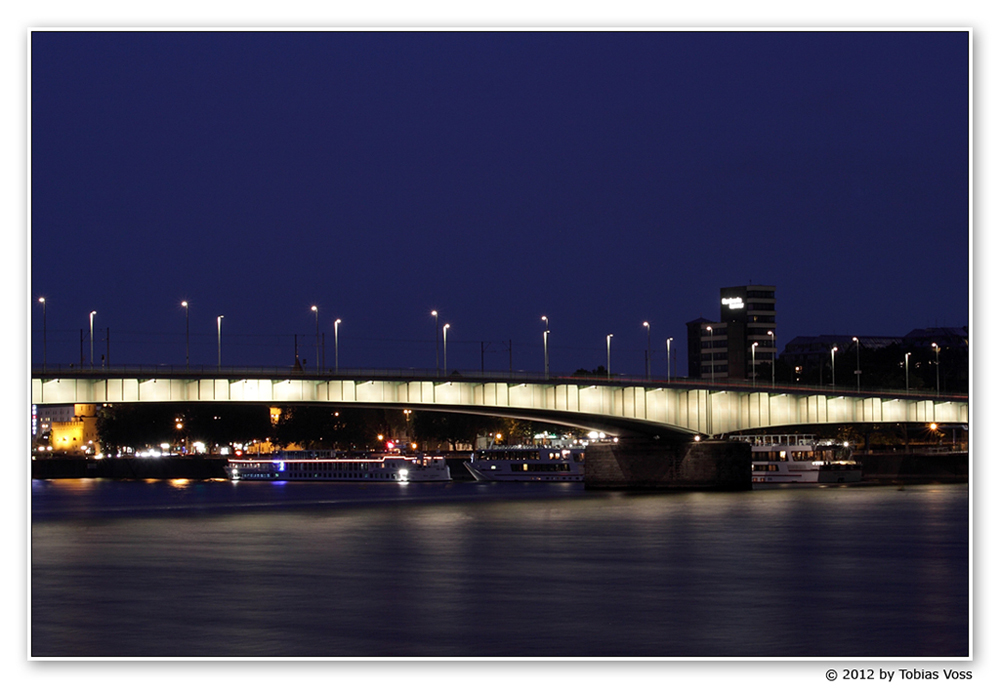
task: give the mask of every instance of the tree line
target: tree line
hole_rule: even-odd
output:
[[[463,444],[473,445],[478,437],[500,435],[502,443],[523,443],[541,431],[565,432],[558,426],[498,417],[428,411],[413,411],[320,405],[291,405],[276,407],[258,404],[197,403],[131,404],[124,403],[104,406],[98,409],[97,432],[102,451],[110,455],[162,444],[193,450],[195,442],[202,442],[209,453],[228,445],[268,442],[275,450],[295,445],[308,449],[335,449],[347,451],[368,451],[384,449],[386,441],[404,439],[417,442],[419,448],[441,447],[453,450]],[[271,408],[278,411],[272,418]]]

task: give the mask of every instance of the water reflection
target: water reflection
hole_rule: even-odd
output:
[[[188,483],[105,483],[87,488],[61,483],[33,488],[32,567],[32,652],[37,656],[549,656],[803,656],[965,656],[968,652],[968,519],[966,486],[775,491],[728,494],[627,495],[541,485],[357,485]]]

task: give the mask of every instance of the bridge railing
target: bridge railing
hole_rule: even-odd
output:
[[[933,389],[907,390],[876,388],[862,388],[859,395],[855,387],[836,387],[828,386],[760,383],[755,385],[748,381],[710,381],[689,378],[651,379],[642,376],[549,374],[526,371],[454,371],[447,373],[430,369],[406,368],[371,369],[367,368],[313,369],[288,366],[248,366],[222,367],[207,365],[193,366],[161,364],[140,364],[92,367],[69,364],[57,364],[33,369],[31,377],[41,379],[64,378],[115,378],[124,377],[149,378],[216,378],[241,379],[245,378],[298,379],[430,380],[480,382],[506,381],[524,383],[576,384],[600,386],[637,386],[741,392],[763,392],[797,394],[835,394],[843,396],[891,396],[897,398],[927,399],[932,398],[947,401],[968,402],[968,395],[954,394],[937,394]]]

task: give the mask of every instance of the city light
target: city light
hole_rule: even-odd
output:
[[[439,356],[438,331],[438,313],[435,309],[430,312],[434,319],[435,354],[435,374],[440,375]]]
[[[90,365],[93,369],[94,357],[94,317],[98,312],[95,310],[90,312],[89,316],[90,332]]]
[[[338,318],[334,323],[335,341],[335,372],[339,372],[339,325],[341,324],[342,320]]]
[[[189,315],[189,304],[187,300],[182,300],[181,305],[185,310],[186,332],[185,340],[186,342],[186,367],[189,367],[190,363],[190,338]]]
[[[549,324],[549,320],[546,316],[542,316],[541,320],[545,322],[545,328],[543,332],[544,363],[544,371],[546,379],[549,377],[549,365],[548,346]]]
[[[221,322],[224,317],[222,314],[217,317],[218,356],[218,366],[221,370]]]
[[[607,378],[610,379],[611,375],[611,340],[614,335],[612,334],[608,334],[606,340],[607,338]]]
[[[650,325],[648,321],[645,321],[641,324],[647,329],[647,347],[645,355],[646,371],[646,375],[647,379],[651,379],[651,348],[650,329]]]
[[[443,341],[443,363],[446,376],[448,367],[447,362],[447,332],[451,325],[446,323],[443,327],[442,331]]]
[[[311,310],[315,315],[316,341],[316,367],[318,372],[321,368],[320,357],[320,339],[319,326],[318,307],[315,305],[311,305]]]

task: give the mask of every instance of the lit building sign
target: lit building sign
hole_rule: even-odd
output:
[[[728,297],[721,300],[722,305],[727,305],[731,310],[735,310],[744,308],[744,303],[741,297]]]

